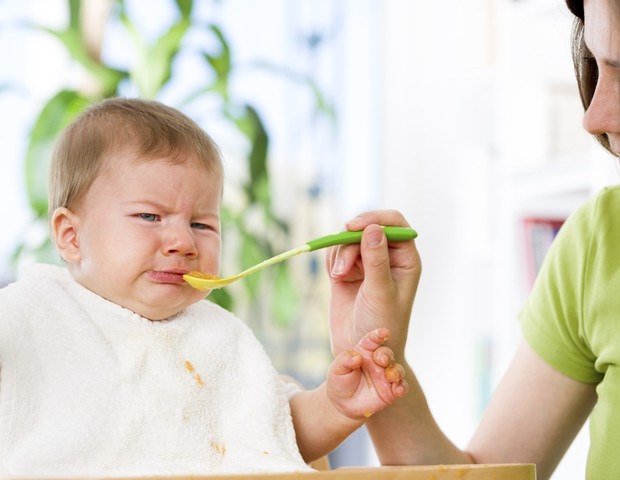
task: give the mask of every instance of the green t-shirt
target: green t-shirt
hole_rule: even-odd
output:
[[[620,479],[620,187],[611,187],[604,190],[569,217],[561,229],[548,254],[539,274],[532,293],[520,315],[525,339],[536,352],[555,369],[578,381],[597,384],[598,401],[590,417],[590,450],[588,455],[586,479]]]

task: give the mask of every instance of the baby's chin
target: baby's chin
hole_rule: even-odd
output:
[[[107,299],[130,311],[150,321],[166,321],[174,318],[190,305],[197,302],[188,300],[173,304],[170,302],[163,305],[158,305],[156,299],[152,302],[146,301],[141,301],[131,298],[133,299]]]
[[[111,286],[109,282],[98,281],[86,276],[81,277],[74,273],[73,278],[83,286],[101,297],[126,309],[150,321],[165,321],[175,317],[189,306],[201,300],[206,296],[205,292],[201,292],[192,288],[188,285],[158,284],[149,283],[135,288],[129,287],[121,292],[117,286]]]
[[[171,306],[157,308],[152,306],[134,306],[133,309],[130,305],[124,307],[128,309],[148,320],[156,322],[159,321],[164,321],[173,319],[190,305],[196,302],[189,302],[175,307],[169,307]]]

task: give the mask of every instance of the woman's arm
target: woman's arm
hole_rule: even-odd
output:
[[[548,479],[587,418],[596,401],[595,386],[575,381],[551,368],[523,341],[516,354],[511,365],[495,391],[476,433],[465,451],[461,451],[449,441],[433,420],[419,385],[413,381],[413,372],[406,368],[410,390],[408,396],[376,415],[367,425],[382,464],[498,463],[536,463],[538,480]]]
[[[449,464],[464,464],[473,463],[471,456],[457,448],[440,429],[431,413],[424,393],[412,370],[408,365],[404,365],[405,374],[409,387],[409,391],[406,397],[399,400],[370,419],[366,425],[379,459],[382,465],[426,465]]]
[[[536,463],[538,480],[548,479],[589,415],[597,400],[595,385],[579,382],[560,373],[551,367],[534,352],[526,342],[522,342],[511,364],[493,395],[481,422],[468,448],[477,463],[504,462],[519,462]]]

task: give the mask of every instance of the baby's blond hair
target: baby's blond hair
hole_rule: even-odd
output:
[[[180,162],[189,157],[202,161],[205,167],[222,185],[223,169],[220,151],[215,143],[205,131],[186,115],[157,101],[125,98],[112,98],[100,102],[87,108],[66,128],[58,140],[52,157],[49,179],[49,208],[50,214],[58,207],[72,208],[83,199],[90,187],[101,171],[106,157],[117,152],[130,150],[139,159],[166,159],[172,162]]]

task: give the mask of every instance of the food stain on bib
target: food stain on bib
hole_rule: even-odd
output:
[[[185,368],[193,377],[196,382],[199,386],[203,386],[204,382],[201,377],[195,370],[194,366],[192,365],[190,361],[186,360],[185,359],[184,365],[185,363]]]
[[[211,441],[210,444],[211,448],[215,450],[219,455],[224,456],[226,453],[226,447],[223,443],[219,443],[215,441]]]

